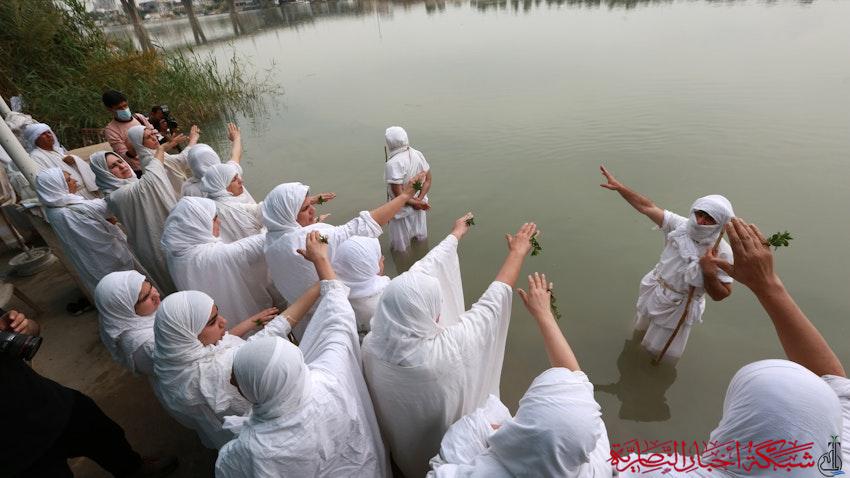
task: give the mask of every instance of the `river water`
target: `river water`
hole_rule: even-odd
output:
[[[848,269],[850,146],[850,2],[840,0],[794,1],[573,1],[554,2],[298,3],[278,9],[242,13],[240,20],[248,33],[234,37],[229,15],[200,17],[210,44],[195,50],[227,60],[235,51],[241,63],[262,74],[270,67],[281,93],[264,99],[265,112],[239,119],[245,143],[245,182],[258,198],[283,181],[303,181],[317,191],[336,191],[338,199],[320,208],[337,224],[385,200],[383,134],[388,125],[402,125],[432,166],[434,181],[429,227],[432,245],[446,235],[455,217],[474,210],[477,223],[460,247],[466,302],[472,303],[493,278],[506,251],[503,235],[528,220],[542,228],[543,255],[527,259],[524,271],[544,271],[555,282],[563,329],[596,390],[613,443],[639,439],[704,440],[718,421],[727,384],[737,369],[753,360],[784,357],[770,322],[748,290],[738,284],[729,300],[708,304],[703,323],[694,328],[684,358],[674,367],[654,368],[630,339],[638,281],[655,264],[662,246],[662,235],[615,194],[599,187],[598,165],[604,162],[619,179],[665,207],[685,215],[694,198],[714,192],[728,196],[739,216],[758,223],[765,232],[789,230],[795,238],[791,247],[775,253],[782,279],[846,365],[850,365]],[[549,366],[535,325],[516,297],[503,372],[502,397],[512,410],[534,377]],[[192,32],[184,20],[148,25],[152,35],[167,46],[192,43]],[[210,126],[205,141],[223,140],[223,135]],[[395,262],[388,257],[388,272],[395,274]]]

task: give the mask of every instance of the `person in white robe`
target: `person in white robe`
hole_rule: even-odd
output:
[[[381,478],[389,476],[389,464],[362,373],[359,346],[352,309],[347,300],[347,287],[336,278],[327,256],[328,246],[319,241],[318,232],[308,237],[305,255],[316,265],[321,281],[321,299],[299,347],[276,336],[252,340],[235,354],[233,369],[236,384],[242,394],[252,405],[251,415],[237,423],[238,436],[220,450],[216,464],[216,476],[220,478],[297,476],[326,477],[356,476]]]
[[[136,271],[120,271],[108,274],[101,279],[94,292],[95,304],[99,313],[99,328],[101,340],[115,361],[119,363],[133,373],[153,377],[154,329],[154,321],[155,313],[160,303],[160,295],[154,286],[141,274]]]
[[[491,395],[483,406],[454,423],[443,437],[439,454],[432,458],[428,477],[469,477],[508,478],[516,476],[533,476],[557,478],[611,478],[610,447],[599,404],[594,399],[593,386],[580,368],[577,360],[553,315],[550,302],[553,284],[546,281],[545,275],[529,275],[529,290],[518,290],[526,307],[537,323],[551,367],[536,378],[520,401],[514,418],[497,397]]]
[[[618,181],[602,166],[601,171],[607,182],[601,187],[619,192],[622,197],[638,211],[652,220],[661,230],[665,237],[664,248],[658,263],[642,278],[636,308],[635,330],[646,331],[642,340],[643,347],[650,353],[657,357],[674,333],[684,313],[685,319],[663,357],[674,361],[682,356],[693,325],[701,322],[706,303],[704,295],[708,294],[715,301],[723,300],[731,294],[733,279],[721,270],[710,265],[712,259],[718,257],[728,260],[732,258],[731,249],[725,240],[720,239],[724,226],[735,215],[730,203],[725,197],[718,195],[705,196],[696,200],[691,207],[688,218],[660,208],[647,198],[630,189]]]
[[[183,185],[191,173],[188,163],[188,154],[199,139],[200,131],[196,125],[192,125],[186,147],[178,154],[165,153],[163,157],[163,163],[176,196],[181,197]],[[129,143],[140,159],[145,155],[153,155],[158,147],[159,143],[156,130],[140,125],[130,127],[127,133]]]
[[[387,195],[390,199],[396,197],[399,193],[402,185],[419,173],[426,172],[425,177],[421,182],[421,190],[417,191],[396,214],[389,225],[390,248],[400,252],[406,251],[410,245],[411,240],[423,241],[427,239],[427,220],[426,211],[431,208],[427,195],[431,186],[431,176],[430,167],[422,153],[409,145],[408,135],[404,129],[396,125],[387,129],[385,133],[386,146],[388,151],[384,177],[387,187]]]
[[[334,258],[334,267],[340,280],[349,288],[349,301],[354,311],[357,325],[358,333],[362,339],[370,331],[370,322],[384,288],[389,284],[390,278],[384,275],[384,258],[381,252],[381,247],[378,239],[368,237],[354,236],[343,242],[339,247]]]
[[[212,147],[206,144],[199,143],[194,146],[188,155],[188,163],[192,174],[183,185],[182,196],[188,196],[203,197],[205,196],[201,188],[201,182],[206,171],[209,167],[222,163],[221,159]],[[228,163],[237,165],[241,164],[242,152],[241,133],[238,127],[232,123],[227,124],[228,132],[228,138],[231,142],[231,157]],[[245,187],[244,192],[238,197],[240,200],[249,204],[257,203]]]
[[[734,263],[715,257],[711,262],[751,290],[770,318],[788,360],[761,360],[744,366],[733,377],[728,387],[719,424],[711,433],[708,446],[695,456],[663,456],[659,450],[638,453],[617,449],[612,450],[612,464],[621,477],[741,477],[746,476],[787,477],[836,476],[850,461],[850,447],[841,447],[840,442],[850,443],[850,383],[842,364],[823,336],[795,302],[774,269],[772,251],[758,228],[736,217],[726,228],[734,257]]]
[[[182,291],[170,295],[163,300],[156,313],[154,324],[154,390],[159,400],[172,417],[185,426],[197,432],[204,446],[217,450],[234,437],[232,432],[222,427],[226,416],[247,414],[252,406],[231,383],[233,354],[247,341],[226,331],[227,320],[219,314],[212,298],[200,291]],[[264,328],[247,340],[274,336],[285,338],[307,309],[311,308],[320,294],[317,284],[303,296],[278,316],[266,323]]]
[[[204,175],[201,188],[206,197],[214,201],[218,211],[218,217],[221,223],[221,240],[226,243],[233,242],[246,237],[266,232],[262,222],[261,205],[247,202],[240,198],[244,192],[244,188],[241,176],[242,170],[238,164],[232,163],[225,163],[211,166]]]
[[[508,235],[508,254],[496,277],[478,301],[465,311],[457,249],[459,240],[468,230],[467,220],[473,216],[468,214],[456,220],[452,233],[406,272],[393,279],[384,290],[371,323],[371,332],[365,337],[362,348],[365,377],[369,387],[383,436],[387,442],[393,459],[405,476],[424,476],[429,470],[429,461],[438,451],[442,437],[451,424],[484,404],[489,394],[499,396],[499,385],[512,301],[512,288],[531,246],[530,239],[536,230],[535,224],[525,223],[514,236]]]
[[[315,270],[304,263],[303,259],[296,251],[305,247],[306,235],[316,229],[328,240],[330,257],[333,261],[337,247],[351,236],[379,237],[383,227],[414,193],[413,183],[424,178],[424,174],[420,174],[407,183],[399,196],[371,211],[361,211],[357,217],[340,226],[332,226],[321,221],[327,216],[317,217],[315,206],[319,201],[326,202],[335,198],[335,193],[325,193],[313,196],[309,196],[309,187],[300,183],[285,183],[277,186],[268,194],[262,204],[263,222],[267,229],[265,251],[268,267],[276,288],[287,301],[293,301],[317,280]],[[294,331],[295,338],[300,338],[309,321],[309,316]]]
[[[141,179],[137,179],[131,167],[119,156],[112,152],[97,152],[92,155],[91,162],[100,189],[106,196],[106,202],[111,212],[117,217],[127,234],[127,239],[135,256],[147,272],[161,293],[166,295],[176,290],[166,264],[165,255],[161,249],[160,241],[165,220],[177,201],[174,191],[162,162],[166,149],[175,146],[171,143],[167,143],[158,148],[154,156],[142,155],[142,165],[145,172]]]
[[[70,174],[79,186],[77,194],[85,199],[96,199],[100,196],[94,173],[88,163],[78,156],[68,154],[48,125],[41,123],[37,123],[26,126],[24,133],[26,140],[26,148],[34,162],[39,166],[39,171],[56,167]]]
[[[75,193],[78,185],[72,177],[58,168],[49,168],[38,173],[36,189],[40,201],[44,208],[46,218],[63,245],[65,256],[70,260],[91,297],[99,281],[110,272],[134,269],[135,264],[124,234],[119,227],[109,221],[112,216],[108,211],[106,202],[102,199],[85,199]]]
[[[207,198],[184,197],[176,205],[167,219],[162,236],[162,248],[166,255],[169,271],[178,290],[194,290],[203,292],[214,298],[224,316],[233,319],[242,320],[275,306],[274,299],[267,289],[272,288],[264,254],[265,234],[258,234],[230,243],[224,243],[219,238],[219,222],[215,203]]]

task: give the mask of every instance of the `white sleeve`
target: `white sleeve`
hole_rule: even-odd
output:
[[[333,248],[337,247],[351,236],[359,236],[375,238],[379,237],[383,231],[381,227],[372,217],[368,211],[361,211],[360,214],[343,225],[335,227],[329,230],[328,237],[328,243],[329,247]]]
[[[670,233],[682,224],[688,221],[688,219],[684,217],[674,213],[668,210],[665,210],[663,220],[660,229],[665,235]]]
[[[403,184],[405,178],[405,174],[404,170],[400,161],[395,161],[391,160],[386,163],[385,168],[385,181],[390,184]]]
[[[288,336],[291,331],[291,325],[285,316],[281,314],[277,316],[266,324],[262,329],[250,336],[247,340],[249,342],[258,338],[265,337],[280,337],[288,340]]]
[[[430,460],[433,469],[443,464],[471,464],[477,456],[485,452],[488,446],[488,439],[494,432],[492,425],[500,425],[505,421],[512,418],[506,406],[494,395],[489,395],[485,405],[458,420],[446,432],[441,443],[439,454]]]
[[[821,378],[831,387],[838,397],[842,409],[843,423],[841,442],[846,444],[850,444],[850,379],[843,377],[831,375],[826,375]],[[850,463],[850,445],[842,447],[842,459],[846,467]]]
[[[305,331],[299,347],[303,350],[305,361],[312,367],[322,368],[334,376],[347,376],[352,366],[359,368],[360,364],[357,358],[359,350],[359,339],[356,329],[356,320],[348,298],[349,289],[340,280],[321,280],[320,285],[320,301]],[[351,363],[356,359],[356,365]]]

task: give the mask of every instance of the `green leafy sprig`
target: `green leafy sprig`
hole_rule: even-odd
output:
[[[413,185],[413,189],[417,192],[421,191],[423,188],[423,183],[419,180],[417,180]]]
[[[328,236],[324,235],[320,235],[319,238],[319,240],[321,243],[328,244]]]
[[[475,216],[471,217],[465,221],[467,226],[471,226],[475,225],[474,217]]]
[[[550,307],[553,314],[557,321],[561,319],[561,315],[559,311],[554,293],[550,290]]]
[[[323,196],[319,195],[318,197],[317,204],[321,205],[328,201],[323,198]]]
[[[781,233],[778,232],[769,237],[766,241],[765,246],[773,247],[775,251],[780,247],[790,247],[790,242],[793,238],[788,231],[785,231]]]
[[[537,239],[537,233],[535,233],[530,239],[530,240],[532,247],[531,256],[535,256],[539,255],[542,251],[543,249],[540,245]]]

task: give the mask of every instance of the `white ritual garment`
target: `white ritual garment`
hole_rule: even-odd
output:
[[[127,179],[119,179],[110,172],[107,166],[106,154],[116,154],[111,152],[97,152],[92,155],[91,162],[99,186],[106,197],[106,202],[110,210],[124,227],[127,234],[127,240],[136,257],[154,282],[160,292],[164,295],[170,294],[175,288],[168,271],[164,254],[160,244],[162,232],[166,218],[176,203],[177,199],[164,167],[161,162],[151,157],[144,158],[142,164],[145,172],[140,180],[133,176]]]
[[[99,313],[99,328],[101,340],[115,361],[121,364],[134,373],[138,373],[151,377],[153,376],[154,328],[154,314],[139,317],[134,310],[146,278],[136,271],[121,271],[108,274],[100,282],[94,292],[95,304]]]
[[[379,241],[375,238],[355,236],[343,242],[339,247],[334,257],[333,266],[338,278],[350,288],[349,300],[355,313],[358,334],[362,337],[369,332],[371,319],[383,291],[390,281],[387,276],[379,275],[381,255],[381,247]]]
[[[692,301],[688,309],[687,317],[664,357],[676,358],[681,357],[693,325],[702,321],[701,317],[705,309],[705,293],[699,260],[714,244],[723,227],[734,215],[729,201],[721,196],[714,195],[698,199],[691,208],[690,219],[665,210],[661,230],[665,236],[665,245],[658,264],[641,279],[636,315],[635,330],[646,330],[642,343],[643,347],[654,355],[660,353],[676,326],[684,311],[690,287],[695,287]],[[697,209],[704,211],[713,217],[718,223],[713,226],[698,226],[694,213]],[[733,260],[731,248],[723,239],[718,248],[717,256],[732,264]],[[722,283],[732,283],[733,279],[721,270],[717,275]]]
[[[195,290],[203,292],[214,298],[221,314],[232,326],[273,305],[273,299],[267,290],[271,285],[263,251],[266,236],[259,234],[228,244],[222,242],[212,234],[213,220],[216,213],[215,203],[207,198],[183,197],[167,218],[162,238],[162,245],[173,280],[179,290]]]
[[[183,185],[191,171],[188,164],[188,154],[191,150],[193,146],[187,146],[178,154],[164,154],[163,163],[170,182],[174,190],[175,195],[179,198],[182,194]],[[147,155],[153,156],[156,150],[148,148],[143,145],[143,138],[145,127],[141,125],[137,125],[130,128],[127,133],[128,138],[137,154],[140,159]]]
[[[106,202],[102,199],[87,200],[69,192],[63,173],[59,168],[51,168],[39,172],[37,178],[37,194],[45,210],[47,220],[64,246],[65,255],[72,262],[89,294],[93,294],[98,282],[106,275],[114,271],[134,269],[134,261],[123,232],[115,225],[106,220],[109,215]]]
[[[243,415],[249,412],[251,405],[230,382],[233,356],[237,349],[246,343],[242,338],[227,334],[215,345],[203,346],[197,338],[209,319],[214,302],[208,295],[197,291],[185,291],[172,294],[165,298],[157,311],[154,326],[154,391],[165,409],[181,424],[196,431],[205,447],[218,449],[233,438],[233,433],[222,428],[224,417],[234,415]],[[279,315],[249,339],[273,336],[285,337],[291,331],[288,320]]]
[[[362,373],[358,341],[351,308],[347,301],[347,288],[339,281],[322,281],[320,302],[299,348],[282,339],[255,339],[235,355],[234,372],[242,392],[254,404],[251,416],[242,425],[237,438],[221,448],[216,465],[217,477],[376,477],[389,477],[388,460]]]
[[[182,190],[182,196],[206,197],[201,189],[201,182],[207,169],[211,166],[223,163],[218,155],[208,144],[198,143],[192,147],[188,154],[188,165],[191,171],[191,175],[184,184]],[[237,198],[248,204],[255,204],[257,203],[245,187],[243,193]],[[229,164],[239,165],[233,160],[226,162]]]
[[[303,227],[297,223],[297,215],[309,191],[309,187],[300,183],[284,183],[274,188],[262,203],[263,222],[267,228],[265,251],[266,260],[275,286],[287,302],[292,303],[310,287],[318,281],[318,276],[313,265],[296,251],[306,247],[306,236],[315,229],[328,238],[328,258],[333,261],[336,250],[342,242],[353,236],[378,237],[382,231],[381,226],[375,222],[368,211],[362,211],[358,216],[341,226],[318,223]],[[301,320],[294,330],[295,336],[300,339],[309,322],[309,316]]]
[[[453,478],[466,477],[509,478],[517,476],[531,476],[549,478],[610,478],[613,470],[609,461],[610,447],[605,426],[601,418],[601,409],[593,395],[593,386],[582,371],[573,372],[564,368],[551,368],[536,378],[520,401],[516,415],[512,418],[507,409],[495,396],[490,396],[485,406],[464,417],[449,428],[441,444],[440,453],[431,460],[432,471],[428,473],[429,478],[440,477]]]
[[[511,311],[512,289],[506,283],[494,281],[470,310],[465,312],[457,251],[458,240],[450,235],[407,271],[394,279],[384,290],[371,323],[372,331],[364,338],[363,349],[364,371],[384,438],[390,447],[393,459],[406,476],[424,476],[429,468],[428,460],[437,453],[444,434],[451,424],[482,405],[490,394],[498,396],[505,344]]]
[[[214,165],[208,168],[201,183],[201,188],[206,197],[215,201],[221,225],[220,239],[227,244],[246,237],[266,232],[262,222],[261,204],[247,202],[239,197],[235,197],[226,189],[234,177],[242,174],[242,169],[237,163],[227,163]]]
[[[49,126],[42,123],[34,123],[26,127],[24,131],[26,142],[26,148],[34,162],[39,166],[39,171],[50,168],[57,167],[70,174],[73,179],[78,182],[79,188],[77,194],[85,199],[97,199],[98,188],[94,174],[89,164],[76,155],[69,155]],[[54,141],[52,150],[44,150],[36,145],[36,139],[45,132],[50,132],[53,137]],[[67,156],[71,156],[74,160],[75,166],[67,165],[62,159]]]
[[[646,454],[621,456],[612,452],[613,466],[622,478],[676,478],[681,477],[718,478],[758,476],[799,478],[836,475],[822,475],[818,470],[818,464],[825,465],[825,457],[831,457],[830,442],[833,435],[846,444],[850,435],[850,380],[844,377],[830,376],[819,377],[799,364],[785,360],[774,360],[756,361],[741,368],[731,380],[724,401],[722,419],[710,436],[708,450],[697,456],[665,456],[654,450]],[[842,456],[845,470],[850,459],[847,447],[843,447]],[[787,452],[794,447],[794,442],[801,447],[797,453]],[[812,447],[807,450],[801,446],[812,443]],[[749,449],[750,442],[756,447]],[[735,452],[738,443],[740,452]]]
[[[388,198],[394,198],[391,185],[403,185],[419,172],[430,171],[430,166],[421,152],[409,146],[408,136],[404,129],[397,127],[391,127],[386,130],[385,136],[389,158],[385,165],[384,180],[388,183],[387,190]],[[403,206],[389,223],[389,230],[391,249],[404,252],[409,246],[412,239],[423,240],[427,239],[427,216],[425,210],[417,210],[409,206]],[[430,200],[426,195],[423,199],[426,203]]]

